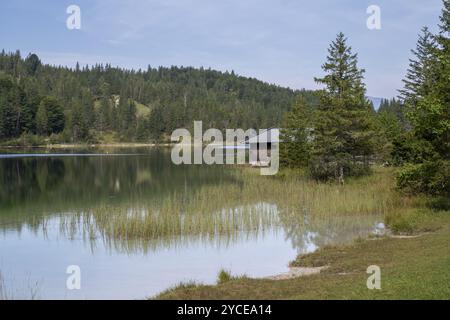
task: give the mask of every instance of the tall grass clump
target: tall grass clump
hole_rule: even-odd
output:
[[[217,284],[222,284],[227,282],[231,280],[232,278],[231,274],[230,272],[223,269],[221,269],[218,274]]]

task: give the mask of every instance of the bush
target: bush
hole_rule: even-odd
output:
[[[393,164],[398,166],[407,163],[421,163],[427,160],[432,159],[438,157],[431,143],[428,141],[421,139],[417,139],[409,134],[401,136],[393,141],[393,149],[391,155]]]
[[[441,160],[439,161],[429,161],[419,164],[409,164],[404,166],[397,176],[397,184],[399,188],[404,190],[409,193],[424,193],[437,196],[450,194],[450,163],[446,160]]]
[[[440,197],[432,198],[428,199],[428,201],[427,206],[432,209],[434,210],[441,211],[450,211],[450,198],[448,197],[442,196],[444,197]]]
[[[440,226],[436,214],[432,211],[428,209],[407,208],[403,210],[397,211],[386,216],[385,221],[390,230],[395,234],[411,234],[423,232],[428,232],[437,230]]]
[[[309,167],[309,171],[312,178],[320,181],[339,180],[340,174],[340,167],[344,168],[343,169],[343,178],[352,177],[357,177],[366,175],[370,173],[370,166],[362,162],[357,162],[347,161],[342,164],[338,164],[334,162],[316,161],[311,163]]]
[[[52,133],[49,138],[50,145],[51,144],[59,144],[65,142],[64,138],[62,134],[58,134]]]
[[[219,271],[218,278],[217,282],[218,284],[222,284],[227,282],[231,280],[231,274],[227,271],[223,269]]]
[[[23,133],[22,133],[20,137],[2,143],[3,145],[14,146],[24,146],[22,147],[29,146],[41,146],[46,144],[46,141],[44,137],[25,132]]]

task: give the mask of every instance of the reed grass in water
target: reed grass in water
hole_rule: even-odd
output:
[[[377,221],[382,221],[384,215],[396,208],[401,207],[407,199],[398,196],[392,189],[392,173],[387,169],[379,169],[374,175],[349,181],[346,185],[326,184],[309,180],[298,174],[289,172],[277,177],[259,176],[257,170],[246,168],[232,168],[236,183],[203,186],[197,189],[173,193],[169,196],[156,200],[136,202],[132,205],[116,206],[105,204],[88,211],[66,216],[61,220],[61,229],[67,234],[74,234],[81,229],[84,237],[94,241],[99,237],[110,246],[127,250],[143,249],[148,250],[163,246],[185,245],[192,241],[202,240],[219,245],[225,245],[243,238],[257,237],[282,227],[293,243],[305,241],[304,237],[316,237],[320,233],[321,239],[315,241],[324,244],[335,241],[336,234],[352,236],[367,234]]]

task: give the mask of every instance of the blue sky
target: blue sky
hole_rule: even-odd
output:
[[[370,96],[391,97],[396,95],[408,64],[410,49],[414,48],[420,28],[426,24],[435,32],[442,4],[440,0],[228,0],[77,0],[66,1],[37,0],[2,0],[0,6],[0,47],[10,51],[18,49],[25,55],[29,52],[36,52],[45,63],[74,66],[77,61],[84,65],[102,62],[129,68],[143,68],[162,65],[202,66],[220,70],[232,70],[241,75],[254,77],[272,83],[293,88],[317,89],[313,77],[322,75],[321,66],[325,59],[328,45],[341,30],[349,37],[349,43],[358,54],[360,67],[366,68],[366,85]],[[67,8],[71,3],[81,7],[81,30],[66,29]],[[381,9],[381,30],[370,30],[365,26],[368,15],[365,11],[369,5],[378,5]]]

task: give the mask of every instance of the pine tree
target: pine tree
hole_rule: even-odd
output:
[[[48,120],[46,106],[45,104],[41,103],[38,108],[36,115],[36,129],[38,134],[41,135],[47,135],[48,133]]]
[[[107,97],[103,97],[100,102],[100,107],[98,112],[96,128],[101,132],[102,132],[111,128],[111,108],[110,99]]]
[[[136,139],[137,141],[141,141],[148,142],[149,136],[149,119],[147,118],[138,118],[137,120],[136,135]]]
[[[118,131],[119,127],[119,120],[118,111],[118,107],[116,104],[115,100],[114,100],[111,107],[111,120],[110,125],[112,130],[117,131]]]
[[[38,110],[41,118],[38,125],[38,121],[36,118],[36,125],[41,128],[41,132],[45,133],[45,129],[47,129],[48,134],[55,133],[59,133],[64,130],[65,120],[64,111],[62,107],[56,99],[52,97],[44,97],[42,100]],[[48,122],[45,124],[45,120]]]
[[[408,73],[404,91],[408,91],[411,95],[405,97],[405,103],[408,109],[407,115],[413,127],[413,131],[416,138],[429,141],[442,156],[448,157],[450,148],[450,138],[449,134],[450,128],[450,69],[449,18],[450,2],[445,0],[442,14],[440,18],[441,24],[439,25],[440,31],[437,36],[431,35],[427,32],[427,38],[431,38],[434,40],[428,40],[429,45],[424,49],[425,43],[424,36],[419,37],[417,47],[418,49],[414,52],[417,57],[417,65],[422,66],[414,69],[410,67]],[[415,90],[410,89],[412,85]],[[425,50],[426,54],[422,54]]]
[[[389,114],[389,116],[392,116],[396,118],[403,129],[408,130],[410,129],[410,126],[406,118],[406,112],[405,107],[401,100],[400,100],[393,98],[391,100],[385,99],[383,99],[378,110],[377,111],[378,115],[385,113]]]
[[[166,126],[165,121],[163,115],[163,111],[161,106],[157,106],[157,107],[153,109],[151,115],[150,113],[149,122],[149,130],[151,135],[154,140],[160,140],[161,137],[166,130]]]
[[[122,92],[119,98],[119,101],[117,107],[117,115],[118,131],[122,134],[124,134],[127,128],[127,117],[128,101],[128,97],[126,97],[124,92]]]
[[[437,104],[430,111],[434,114],[433,118],[435,127],[434,132],[434,145],[444,159],[450,159],[450,0],[443,0],[444,7],[440,16],[439,33],[436,38],[438,45],[438,49],[435,49],[438,62],[437,74],[438,73],[436,84],[432,94],[435,98],[430,100],[434,100]]]
[[[432,35],[434,45],[428,49],[427,56],[415,54],[419,60],[419,65],[427,67],[413,69],[417,73],[408,72],[410,82],[405,82],[405,90],[410,92],[411,96],[406,96],[405,101],[408,108],[408,117],[412,126],[412,131],[405,141],[397,146],[398,153],[403,157],[402,161],[408,163],[401,171],[398,177],[397,182],[400,187],[415,192],[422,192],[437,195],[450,195],[450,189],[450,68],[450,0],[443,0],[444,7],[441,14],[438,35]],[[422,48],[424,44],[423,37],[419,37],[418,48]],[[409,83],[414,83],[419,90],[410,90]]]
[[[315,78],[316,82],[326,85],[324,89],[320,91],[320,102],[316,112],[312,137],[313,141],[311,164],[311,173],[318,179],[327,179],[334,178],[343,183],[345,175],[358,175],[368,170],[368,158],[374,154],[373,110],[365,97],[365,87],[362,81],[364,70],[357,67],[357,54],[353,54],[351,48],[346,44],[347,40],[343,33],[339,33],[328,49],[327,61],[322,67],[326,75],[322,78]]]
[[[81,99],[82,113],[83,121],[88,128],[91,128],[93,125],[95,117],[94,110],[94,102],[93,97],[90,91],[91,90],[83,90],[82,94],[81,95]]]
[[[1,77],[0,80],[0,138],[10,138],[14,137],[17,132],[17,122],[18,116],[17,112],[18,100],[17,102],[18,94],[18,89],[16,84],[8,77]]]
[[[311,111],[304,98],[300,98],[293,106],[291,111],[287,113],[283,122],[280,137],[281,142],[280,147],[280,157],[282,165],[289,167],[305,167],[308,163],[310,152],[310,140],[311,118]]]
[[[13,128],[13,111],[10,104],[8,100],[5,96],[0,96],[0,138],[7,139],[5,138],[10,138],[14,129]]]
[[[81,101],[78,99],[73,99],[72,104],[72,110],[70,118],[70,126],[72,137],[72,142],[76,142],[85,140],[89,135],[89,125],[85,122],[85,118],[82,111],[83,109]]]
[[[436,42],[435,38],[431,33],[427,27],[423,27],[417,43],[416,49],[411,51],[415,58],[410,59],[409,67],[405,79],[403,79],[404,87],[400,92],[400,97],[407,105],[412,106],[416,105],[417,100],[429,93],[434,84],[433,69],[436,62],[435,56]]]
[[[377,114],[377,122],[378,142],[377,140],[378,145],[377,149],[382,159],[390,163],[392,162],[392,154],[395,142],[402,139],[405,133],[405,129],[402,124],[400,119],[393,108],[391,102],[386,100],[381,104]]]
[[[36,74],[37,70],[39,69],[41,65],[41,61],[40,60],[36,54],[29,54],[25,60],[24,62],[27,73],[27,74],[32,76]]]
[[[125,133],[128,139],[132,139],[135,138],[136,132],[137,123],[136,108],[136,104],[133,100],[129,99],[128,98],[127,104],[127,108],[125,114]]]
[[[136,105],[134,101],[130,99],[122,92],[121,97],[120,95],[117,112],[119,128],[119,133],[127,139],[131,139],[135,137],[136,125],[136,119],[137,121],[136,112]]]
[[[111,129],[113,127],[111,117],[111,86],[107,82],[103,82],[100,86],[101,99],[100,100],[100,107],[97,113],[97,121],[96,128],[101,132]]]

